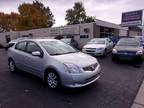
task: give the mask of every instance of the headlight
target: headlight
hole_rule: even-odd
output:
[[[142,52],[144,51],[140,50],[135,53],[138,55],[142,55],[144,53]]]
[[[113,54],[116,54],[117,52],[116,48],[115,50],[114,48],[112,51]]]
[[[81,71],[80,68],[76,65],[69,63],[65,63],[65,64],[68,69],[69,73],[77,74],[82,72]]]
[[[105,50],[105,48],[98,48],[95,50]]]

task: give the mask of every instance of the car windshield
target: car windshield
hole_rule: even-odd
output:
[[[70,43],[71,39],[62,39],[60,40],[66,43]]]
[[[122,38],[122,40],[121,38],[117,44],[117,46],[137,46],[135,47],[140,46],[140,41],[138,39],[134,38]]]
[[[63,42],[59,41],[40,41],[41,44],[46,50],[50,55],[59,55],[71,53],[75,53],[79,51],[77,50],[72,47],[68,45]]]
[[[93,39],[89,41],[88,44],[105,44],[105,39]]]

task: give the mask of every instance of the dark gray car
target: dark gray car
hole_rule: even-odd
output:
[[[137,61],[138,63],[142,63],[143,61],[143,47],[140,41],[138,40],[140,39],[132,38],[122,38],[122,40],[121,38],[113,49],[112,52],[112,59],[114,60],[118,59],[131,60]]]

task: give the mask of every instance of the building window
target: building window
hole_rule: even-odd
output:
[[[89,38],[89,36],[87,35],[80,35],[80,38]]]
[[[84,32],[87,33],[91,32],[90,31],[90,29],[88,28],[84,28]]]

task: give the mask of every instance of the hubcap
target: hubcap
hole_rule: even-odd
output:
[[[58,84],[58,82],[57,75],[55,73],[51,72],[49,74],[48,72],[47,79],[48,85],[52,88],[56,88]]]
[[[13,61],[10,61],[9,66],[11,72],[13,72],[15,70],[15,66]]]

